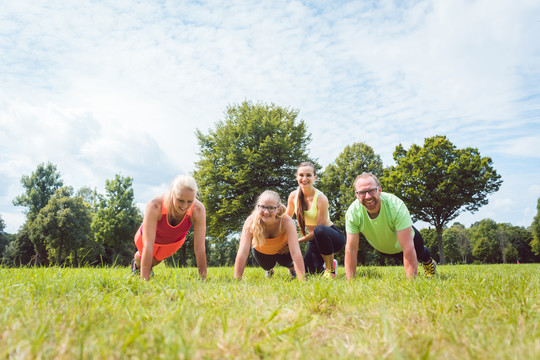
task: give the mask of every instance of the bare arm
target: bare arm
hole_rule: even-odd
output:
[[[153,251],[156,235],[157,223],[161,215],[162,197],[158,197],[147,203],[143,220],[143,250],[141,256],[141,264],[140,273],[142,278],[147,281],[149,280],[153,261]]]
[[[310,240],[314,239],[314,233],[312,232],[308,232],[306,235],[298,239],[299,243],[306,242],[310,241]]]
[[[328,223],[329,215],[328,216],[329,207],[329,203],[327,197],[323,194],[321,192],[317,200],[317,206],[318,210],[317,217],[317,225],[325,225],[329,226],[332,225]]]
[[[193,217],[194,243],[194,251],[196,259],[199,275],[201,279],[205,279],[207,275],[207,263],[205,246],[206,226],[206,214],[204,205],[196,199],[194,206]]]
[[[409,279],[417,277],[418,266],[416,252],[414,246],[412,231],[411,227],[408,228],[403,230],[397,231],[397,238],[403,252],[403,261],[406,275]]]
[[[305,268],[303,259],[298,240],[298,237],[295,224],[292,220],[288,215],[284,215],[284,219],[283,219],[288,243],[288,247],[293,261],[298,280],[304,280],[304,276]]]
[[[292,218],[294,214],[295,209],[294,204],[294,199],[297,195],[297,191],[296,190],[292,192],[291,192],[288,198],[287,206],[286,210],[286,214],[290,217]]]
[[[243,274],[251,245],[252,240],[253,236],[250,229],[251,221],[251,217],[248,217],[245,222],[243,228],[241,236],[238,250],[237,255],[235,260],[234,273],[234,278],[240,280]]]
[[[353,279],[356,273],[357,261],[358,250],[359,240],[359,234],[355,234],[347,233],[347,240],[345,250],[345,268],[347,280]]]

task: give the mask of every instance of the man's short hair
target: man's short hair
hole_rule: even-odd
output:
[[[378,178],[373,174],[369,172],[363,172],[363,173],[357,176],[353,183],[353,189],[356,189],[355,184],[356,186],[356,182],[360,179],[370,178],[376,181],[377,186],[381,186],[380,185]]]

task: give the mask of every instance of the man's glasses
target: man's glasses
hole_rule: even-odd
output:
[[[356,191],[355,193],[360,197],[365,197],[367,193],[368,194],[372,196],[374,196],[379,188],[379,186],[377,186],[377,187],[363,191]]]
[[[260,211],[262,211],[266,210],[270,212],[273,212],[277,210],[278,208],[278,206],[267,206],[258,204],[257,206]]]

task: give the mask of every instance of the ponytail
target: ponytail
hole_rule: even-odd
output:
[[[296,204],[297,202],[296,211],[296,216],[299,228],[302,235],[302,236],[306,236],[305,226],[304,207],[304,195],[300,187],[297,191],[297,199]]]
[[[297,202],[296,211],[296,217],[302,236],[306,236],[305,224],[304,209],[304,204],[305,204],[303,191],[298,187],[297,199],[296,204]],[[313,168],[313,174],[316,175],[316,168],[312,163],[308,162],[302,162],[297,168],[297,172],[300,167],[309,166]]]

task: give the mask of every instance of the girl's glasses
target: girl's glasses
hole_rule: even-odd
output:
[[[258,204],[258,209],[261,211],[267,210],[269,212],[273,212],[277,210],[279,208],[276,206],[267,206]]]

